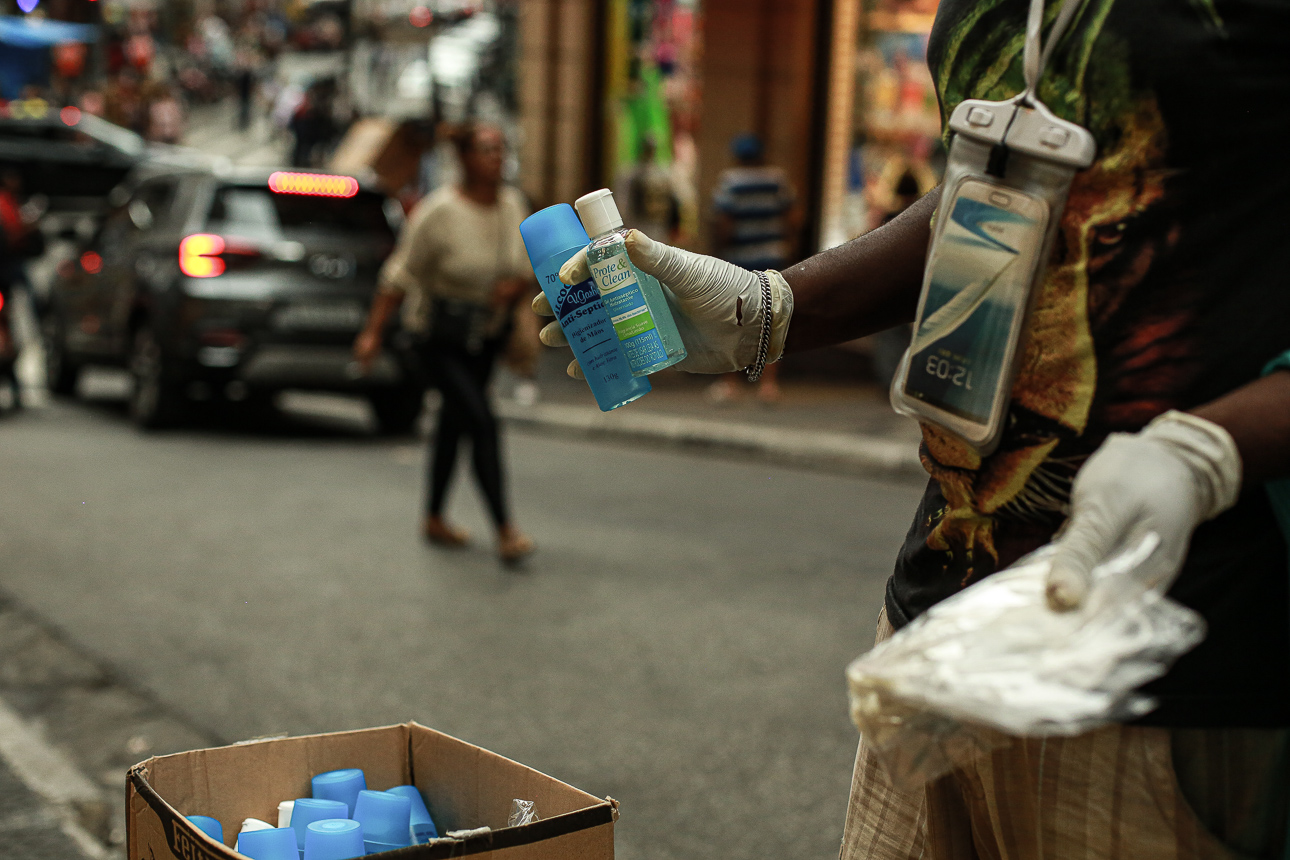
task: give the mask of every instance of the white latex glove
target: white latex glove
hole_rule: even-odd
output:
[[[634,228],[624,237],[628,254],[636,268],[656,278],[665,288],[665,293],[688,356],[675,367],[694,373],[720,373],[740,370],[755,363],[761,332],[764,296],[756,274],[726,261],[678,249],[653,240]],[[779,273],[770,269],[772,327],[766,364],[780,359],[793,309],[792,291]],[[560,280],[570,285],[591,279],[585,249],[568,260],[560,270]],[[555,347],[569,345],[557,321],[547,325],[539,334],[544,344]],[[544,293],[533,299],[533,310],[544,317],[554,315]],[[568,368],[569,376],[583,378],[576,360]]]
[[[1070,519],[1058,538],[1046,589],[1049,607],[1061,612],[1081,606],[1089,594],[1092,568],[1122,549],[1139,544],[1152,531],[1161,539],[1152,557],[1134,571],[1142,588],[1167,589],[1182,568],[1195,527],[1231,507],[1240,492],[1242,464],[1234,441],[1224,428],[1194,415],[1172,411],[1159,416],[1138,434],[1113,433],[1081,468],[1073,482]]]

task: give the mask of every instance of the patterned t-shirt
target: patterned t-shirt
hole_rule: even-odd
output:
[[[931,481],[888,586],[886,608],[896,626],[1049,540],[1063,520],[1075,471],[1112,431],[1136,431],[1166,409],[1191,409],[1254,380],[1269,361],[1290,347],[1290,163],[1290,3],[1273,0],[1086,0],[1055,49],[1039,92],[1052,111],[1091,130],[1098,143],[1098,161],[1076,176],[1028,328],[1002,445],[984,460],[952,436],[926,425],[922,453]],[[1249,487],[1232,510],[1198,529],[1173,596],[1207,617],[1207,639],[1150,688],[1162,704],[1147,720],[1166,725],[1290,725],[1290,643],[1286,548],[1262,487]],[[1022,57],[1028,0],[942,0],[929,45],[929,62],[945,117],[965,98],[1005,99],[1023,89]],[[1061,4],[1049,0],[1045,35]]]

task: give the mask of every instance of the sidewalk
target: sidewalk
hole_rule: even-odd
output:
[[[19,860],[123,860],[125,835],[124,784],[127,767],[149,756],[218,745],[222,740],[205,733],[151,697],[131,687],[7,595],[0,592],[0,858]]]
[[[499,398],[498,413],[513,427],[565,437],[616,439],[633,444],[694,449],[736,457],[880,478],[905,479],[926,476],[917,454],[920,436],[916,423],[892,412],[886,392],[874,384],[824,382],[782,379],[782,398],[772,405],[759,402],[754,385],[739,384],[740,397],[717,405],[706,394],[715,377],[665,372],[650,377],[655,390],[638,401],[610,413],[600,413],[584,384],[564,376],[561,351],[549,350],[543,356],[538,378],[540,397],[536,403],[525,406],[512,397]]]
[[[104,860],[110,853],[82,827],[78,820],[78,806],[100,799],[97,790],[58,753],[43,741],[0,699],[0,857],[28,860]]]

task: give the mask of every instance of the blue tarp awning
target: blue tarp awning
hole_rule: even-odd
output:
[[[97,25],[79,24],[47,19],[13,16],[0,16],[0,44],[22,48],[34,48],[47,47],[66,42],[93,42],[97,37]]]

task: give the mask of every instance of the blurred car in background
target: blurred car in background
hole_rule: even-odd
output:
[[[350,177],[303,172],[151,164],[140,167],[114,195],[113,206],[96,235],[58,268],[42,323],[49,388],[58,395],[74,393],[82,366],[99,362],[127,367],[134,379],[129,413],[141,427],[159,427],[179,420],[193,401],[232,401],[267,406],[281,389],[304,389],[362,394],[369,400],[383,432],[410,431],[420,411],[423,390],[415,372],[395,350],[382,354],[367,374],[362,374],[350,354],[354,337],[363,324],[376,287],[379,268],[392,249],[403,213],[394,200]]]
[[[47,196],[51,210],[93,211],[101,208],[107,196],[145,156],[146,142],[136,134],[71,106],[59,109],[36,100],[28,102],[11,102],[0,111],[0,170],[11,169],[20,173],[25,194]]]
[[[55,265],[74,252],[75,246],[95,231],[108,207],[108,196],[148,154],[148,144],[136,134],[71,106],[59,108],[36,98],[0,104],[0,176],[17,175],[23,199],[40,213],[39,225],[45,240],[45,253],[27,262],[27,275],[38,305],[44,302]]]

